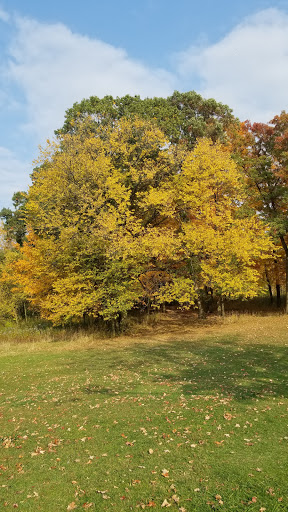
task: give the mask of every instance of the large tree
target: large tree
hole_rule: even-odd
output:
[[[28,194],[27,212],[30,234],[21,251],[22,257],[14,266],[14,272],[19,282],[22,282],[32,302],[40,308],[42,315],[56,323],[62,323],[85,316],[101,317],[112,322],[126,314],[141,297],[144,287],[139,277],[148,269],[151,257],[157,258],[161,252],[166,251],[169,243],[163,231],[161,242],[155,243],[158,234],[154,228],[153,212],[142,213],[140,201],[144,192],[157,186],[166,176],[177,171],[177,157],[170,151],[168,143],[161,131],[148,121],[137,120],[133,122],[123,119],[112,126],[100,126],[95,134],[88,121],[76,133],[63,135],[56,144],[52,143],[42,152],[38,166],[32,176],[33,184]]]
[[[28,239],[21,250],[21,258],[13,264],[15,279],[23,286],[33,304],[40,308],[41,314],[55,323],[64,323],[86,317],[100,317],[113,324],[135,306],[147,301],[154,304],[175,301],[186,308],[196,303],[201,313],[204,287],[212,288],[220,303],[223,297],[249,297],[256,293],[258,284],[255,260],[262,257],[270,247],[265,228],[255,216],[247,216],[240,206],[243,192],[240,175],[226,148],[205,138],[191,152],[182,145],[171,144],[157,126],[148,120],[122,118],[113,124],[93,126],[89,119],[79,125],[76,132],[60,135],[57,143],[52,143],[42,152],[38,167],[33,174],[26,207],[30,227]]]
[[[253,297],[259,292],[259,273],[257,267],[257,260],[265,259],[271,250],[271,242],[267,234],[267,228],[256,215],[243,209],[243,202],[245,193],[241,174],[226,148],[207,139],[201,139],[192,152],[188,152],[183,162],[181,172],[171,177],[158,188],[150,191],[145,200],[147,205],[153,205],[173,231],[178,243],[178,265],[174,266],[174,270],[170,280],[160,291],[160,296],[178,299],[190,282],[190,295],[191,303],[197,302],[200,314],[203,313],[203,298],[205,289],[212,289],[222,311],[224,298]],[[186,300],[189,305],[189,298],[186,292]]]

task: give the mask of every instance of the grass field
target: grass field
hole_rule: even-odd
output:
[[[162,510],[200,512],[215,510],[228,511],[275,512],[288,510],[288,456],[287,375],[288,319],[284,316],[231,316],[220,322],[214,320],[198,323],[170,312],[153,326],[138,329],[136,335],[104,340],[91,333],[66,334],[48,332],[4,333],[0,335],[0,375],[1,379],[0,414],[1,457],[0,462],[0,510],[60,512],[68,510],[115,511]]]

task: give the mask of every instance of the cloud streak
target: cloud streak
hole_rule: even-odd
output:
[[[23,89],[27,103],[27,113],[28,123],[27,127],[41,139],[50,136],[52,132],[63,124],[65,110],[75,102],[92,95],[97,95],[101,97],[108,94],[121,96],[126,94],[146,96],[164,96],[172,92],[176,82],[175,76],[163,69],[151,69],[141,63],[131,59],[123,49],[116,48],[102,41],[75,34],[62,24],[45,25],[33,20],[17,18],[17,34],[10,49],[9,75],[12,81],[17,83]]]
[[[9,13],[5,11],[5,10],[0,7],[0,21],[5,22],[5,23],[9,22],[10,18],[10,17]]]
[[[21,190],[26,190],[29,183],[29,174],[31,171],[31,166],[28,162],[24,162],[22,159],[18,159],[14,153],[8,149],[0,146],[0,158],[1,180],[1,192],[0,199],[3,205],[10,203],[12,196],[16,191]]]

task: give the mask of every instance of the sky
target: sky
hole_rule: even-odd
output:
[[[267,122],[283,110],[288,110],[288,0],[237,0],[196,0],[83,0],[79,2],[64,0],[41,2],[34,0],[0,0],[0,207],[11,207],[11,198],[15,191],[28,189],[34,161],[38,154],[40,145],[53,136],[54,130],[63,125],[65,110],[76,102],[93,95],[102,97],[108,94],[118,96],[138,94],[142,97],[167,96],[175,90],[184,91],[195,90],[206,98],[210,97],[229,105],[238,119]]]

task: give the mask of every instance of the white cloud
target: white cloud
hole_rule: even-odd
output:
[[[202,83],[200,93],[207,97],[212,97],[229,105],[242,120],[249,119],[267,122],[282,110],[288,108],[287,84],[288,80],[288,15],[276,9],[270,8],[247,18],[220,41],[213,45],[200,48],[192,47],[178,55],[178,70],[187,83],[197,74],[200,78]]]
[[[17,83],[24,92],[27,100],[28,127],[39,137],[38,142],[51,135],[54,129],[59,128],[63,123],[65,110],[75,102],[94,94],[100,97],[108,94],[121,96],[126,94],[146,96],[166,95],[172,92],[176,81],[175,77],[166,71],[159,69],[150,69],[141,63],[131,59],[124,50],[117,48],[98,40],[72,33],[67,27],[61,24],[45,25],[33,20],[18,18],[17,23],[17,33],[10,50],[11,59],[9,69],[11,79]]]
[[[0,205],[9,205],[14,192],[21,190],[26,190],[29,183],[29,174],[32,170],[32,166],[17,157],[13,152],[6,148],[0,146],[0,172],[1,176],[0,199]]]
[[[278,9],[268,9],[247,18],[233,29],[220,41],[210,46],[206,44],[191,47],[177,56],[174,74],[159,68],[154,69],[130,58],[126,51],[99,40],[76,34],[62,24],[44,24],[31,19],[13,18],[0,7],[0,20],[11,23],[10,46],[3,55],[0,72],[2,91],[0,83],[0,106],[9,118],[9,126],[18,120],[13,136],[7,139],[13,142],[13,147],[17,147],[17,136],[19,141],[18,148],[23,147],[25,140],[35,155],[37,145],[48,137],[63,124],[65,110],[75,102],[94,94],[100,97],[108,94],[121,96],[126,94],[146,96],[166,96],[176,89],[194,89],[196,83],[201,85],[196,89],[205,97],[211,97],[228,104],[241,119],[268,121],[283,109],[288,109],[287,85],[288,81],[288,15]],[[27,187],[31,167],[22,161],[19,148],[12,152],[2,147],[0,151],[1,202],[8,205],[13,192]],[[26,134],[19,133],[20,115],[22,127]],[[3,139],[1,145],[9,147]],[[27,161],[27,150],[23,159]],[[12,114],[7,114],[9,106]]]
[[[31,160],[35,156],[37,146],[53,135],[53,131],[63,125],[65,110],[75,102],[93,95],[103,96],[108,94],[121,96],[126,94],[146,96],[165,96],[173,91],[176,79],[173,75],[162,69],[151,69],[140,62],[130,59],[125,51],[98,40],[75,34],[62,24],[45,24],[18,16],[18,19],[12,18],[13,30],[10,46],[7,51],[9,58],[1,64],[0,77],[3,83],[2,90],[0,85],[0,104],[3,110],[14,109],[15,123],[18,119],[13,138],[15,152],[0,146],[0,209],[3,204],[9,205],[14,191],[27,188],[31,166],[27,164],[27,150],[23,162],[23,140],[27,140],[29,147],[31,146]],[[9,15],[0,9],[0,20],[9,21]]]
[[[9,22],[10,18],[10,17],[9,13],[5,11],[5,10],[0,7],[0,21],[5,22]]]

